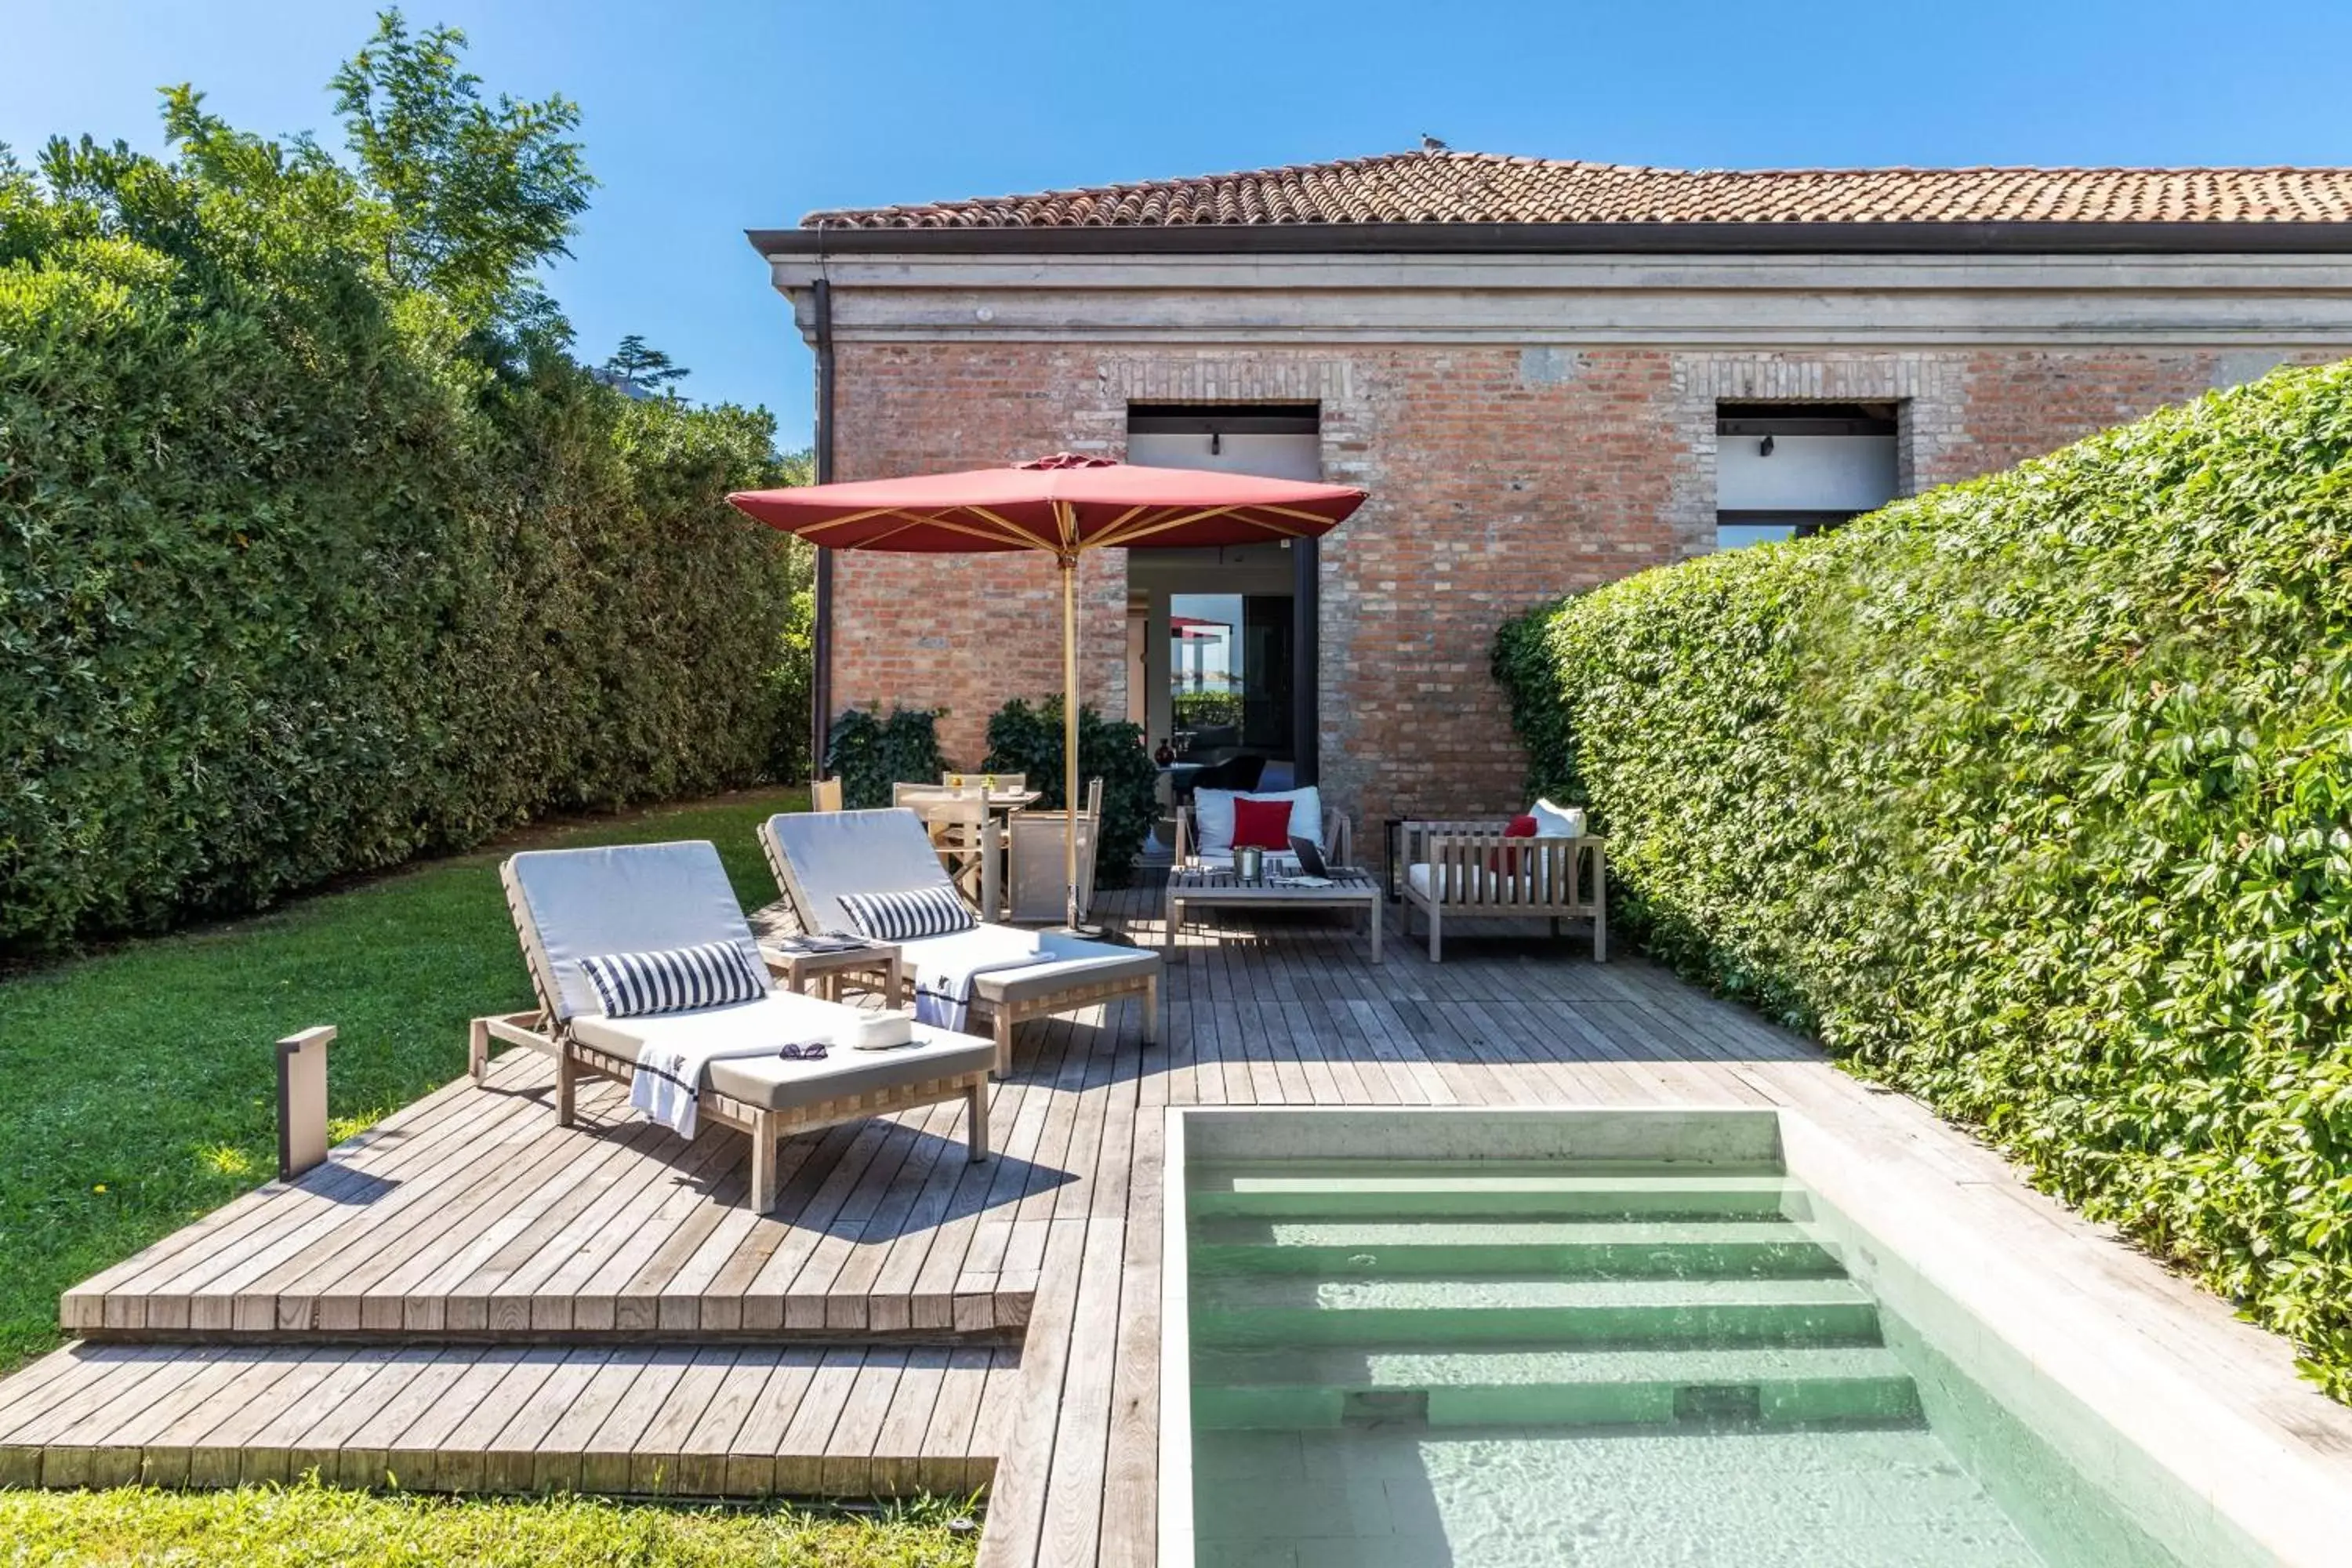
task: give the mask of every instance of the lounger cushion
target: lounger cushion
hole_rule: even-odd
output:
[[[1029,931],[1001,925],[981,924],[972,932],[903,943],[901,951],[906,963],[918,973],[926,969],[925,956],[967,945],[993,949],[1013,942],[1034,947],[1037,960],[1013,967],[984,969],[972,977],[973,993],[986,1003],[1024,1003],[1048,998],[1058,992],[1084,985],[1150,978],[1161,973],[1162,962],[1159,952],[1094,942],[1048,931]]]
[[[559,1018],[604,1011],[603,1002],[581,963],[587,956],[675,949],[722,942],[737,947],[764,985],[767,971],[714,846],[706,840],[674,843],[525,852],[511,857],[507,868],[512,889],[550,965]]]
[[[764,829],[784,858],[792,879],[787,889],[808,929],[820,931],[849,931],[856,929],[841,902],[842,895],[951,885],[919,817],[909,808],[830,813],[787,813],[771,816]]]
[[[782,814],[770,818],[764,829],[783,860],[787,889],[803,921],[819,930],[850,930],[842,896],[878,889],[922,885],[923,867],[939,877],[939,860],[919,819],[911,810]],[[1161,960],[1158,952],[982,922],[972,931],[902,943],[902,952],[910,970],[919,970],[929,942],[1000,943],[1013,937],[1037,944],[1038,963],[982,972],[973,980],[974,994],[985,1003],[1024,1003],[1046,999],[1060,991],[1099,983],[1148,978],[1160,973]]]
[[[838,1045],[822,1060],[792,1060],[772,1056],[728,1057],[711,1062],[705,1070],[703,1087],[760,1109],[788,1110],[849,1095],[877,1091],[929,1079],[985,1071],[994,1064],[994,1046],[986,1039],[916,1026],[917,1045],[887,1050],[864,1051]],[[646,1044],[667,1044],[685,1037],[729,1046],[796,1042],[822,1037],[856,1010],[779,990],[752,1004],[703,1012],[615,1019],[589,1015],[572,1020],[572,1034],[584,1044],[632,1061]]]

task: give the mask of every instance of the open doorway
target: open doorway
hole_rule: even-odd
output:
[[[1316,772],[1315,542],[1295,541],[1210,550],[1135,548],[1128,552],[1131,721],[1140,724],[1163,770],[1163,804],[1171,808],[1200,783],[1272,791],[1314,781]],[[1311,481],[1321,479],[1318,412],[1315,405],[1135,405],[1129,412],[1129,458],[1140,465],[1214,469]]]

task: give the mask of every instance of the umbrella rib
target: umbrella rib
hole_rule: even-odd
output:
[[[1003,530],[1009,535],[1025,542],[1032,547],[1039,550],[1058,552],[1058,547],[1034,531],[988,508],[975,505],[963,509],[974,515],[983,518]]]
[[[1218,517],[1234,516],[1266,510],[1254,507],[1231,507],[1209,509],[1129,528],[1114,534],[1107,533],[1094,542],[1098,547],[1118,547],[1136,540]],[[1307,530],[1288,527],[1256,517],[1243,518],[1244,524],[1276,537],[1301,537]],[[1323,521],[1311,514],[1300,514],[1318,521]]]
[[[828,530],[880,517],[900,517],[910,518],[914,516],[898,508],[882,507],[849,513],[812,523],[793,531],[804,539]]]

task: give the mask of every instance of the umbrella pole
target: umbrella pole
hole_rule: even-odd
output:
[[[1077,850],[1078,752],[1078,709],[1075,583],[1077,560],[1076,553],[1064,553],[1060,558],[1063,597],[1065,738],[1066,875],[1066,928],[1073,931],[1079,930],[1078,856]]]

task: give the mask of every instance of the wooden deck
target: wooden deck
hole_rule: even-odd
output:
[[[1154,1561],[1161,1156],[1165,1107],[1187,1104],[1787,1104],[1887,1159],[1923,1160],[2085,1280],[2129,1282],[2159,1333],[2195,1345],[2216,1386],[2279,1424],[2352,1450],[2352,1419],[2296,1383],[2284,1349],[2020,1185],[2002,1164],[1902,1098],[1870,1091],[1830,1069],[1807,1045],[1633,958],[1595,966],[1582,944],[1470,926],[1438,966],[1402,942],[1374,966],[1363,938],[1328,916],[1216,910],[1189,930],[1169,974],[1166,1044],[1140,1050],[1134,1003],[1024,1028],[1013,1077],[993,1090],[999,1158],[967,1166],[950,1105],[792,1142],[783,1203],[767,1218],[742,1208],[743,1141],[721,1129],[688,1147],[627,1117],[609,1087],[583,1096],[582,1129],[553,1129],[542,1058],[503,1058],[487,1090],[456,1083],[385,1121],[302,1183],[265,1187],[69,1293],[65,1316],[82,1340],[0,1384],[0,1484],[216,1483],[320,1471],[338,1481],[466,1490],[548,1487],[729,1496],[990,1489],[984,1563],[1145,1564]],[[1101,910],[1145,942],[1160,941],[1158,889],[1139,889]]]

